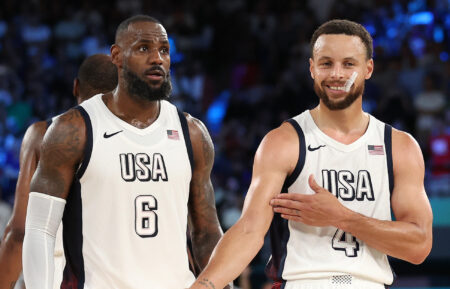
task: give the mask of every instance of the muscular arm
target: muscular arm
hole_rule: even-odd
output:
[[[65,203],[72,180],[82,158],[86,138],[84,120],[78,110],[71,110],[56,119],[45,135],[41,148],[41,155],[39,163],[30,185],[30,191],[36,193],[30,194],[25,225],[25,236],[23,246],[23,270],[27,288],[46,289],[53,288],[53,281],[54,265],[53,261],[54,243],[57,229],[61,221]]]
[[[85,132],[86,130],[83,118],[78,110],[72,109],[57,118],[54,123],[45,135],[41,148],[41,157],[36,172],[31,180],[30,190],[36,192],[47,194],[56,197],[66,199],[74,174],[83,156],[86,138]]]
[[[394,187],[391,199],[391,204],[396,220],[392,221],[380,220],[364,216],[345,207],[330,193],[316,183],[311,176],[309,181],[311,188],[317,193],[313,195],[291,194],[284,194],[271,201],[275,212],[281,213],[283,218],[304,223],[313,226],[334,226],[350,233],[370,246],[388,255],[416,264],[423,262],[431,250],[432,242],[432,211],[424,187],[424,164],[420,148],[413,138],[402,132],[394,130],[392,137],[394,176]]]
[[[251,184],[245,201],[242,215],[236,224],[226,232],[219,242],[208,265],[191,288],[222,288],[228,283],[234,280],[246,267],[259,251],[264,242],[264,237],[269,228],[273,215],[269,202],[272,197],[281,191],[283,183],[286,177],[295,167],[295,158],[292,158],[292,152],[298,151],[298,138],[295,138],[295,131],[288,123],[269,133],[262,142],[256,153]]]
[[[191,235],[194,259],[195,261],[196,271],[200,272],[206,265],[215,246],[222,235],[222,230],[219,223],[215,206],[214,192],[210,177],[211,172],[214,160],[214,148],[208,132],[205,126],[198,120],[187,114],[188,123],[194,158],[194,169],[190,187],[190,194],[188,206],[189,210],[189,214],[188,218]]]
[[[22,246],[25,230],[25,222],[26,212],[30,182],[37,165],[39,158],[39,149],[47,127],[46,121],[41,121],[33,124],[27,130],[22,141],[20,153],[20,170],[16,186],[14,207],[13,214],[6,228],[4,236],[0,246],[0,289],[8,289],[13,288],[22,270]]]
[[[424,188],[424,162],[419,146],[411,136],[394,129],[392,138],[393,146],[394,188],[391,200],[391,205],[397,221],[382,221],[360,215],[350,211],[344,220],[339,224],[343,230],[351,233],[356,237],[365,241],[368,245],[394,257],[416,264],[422,263],[431,251],[432,243],[432,214],[431,207]]]

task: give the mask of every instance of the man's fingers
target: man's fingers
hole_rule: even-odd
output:
[[[314,192],[319,193],[321,192],[323,188],[317,184],[317,182],[315,180],[314,175],[311,174],[308,179],[308,181],[309,185]]]
[[[303,223],[304,222],[302,218],[299,216],[295,216],[283,214],[281,214],[281,217],[287,220],[296,221],[294,222],[299,222]]]
[[[275,213],[279,213],[282,214],[298,216],[301,213],[298,210],[286,208],[284,207],[274,207],[274,209],[273,209]]]

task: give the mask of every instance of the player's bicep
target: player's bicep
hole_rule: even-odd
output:
[[[60,116],[46,133],[41,147],[40,158],[36,172],[33,177],[31,183],[30,190],[61,198],[66,198],[76,170],[83,156],[86,138],[85,133],[86,130],[83,118],[78,110],[74,109]]]
[[[410,222],[415,224],[427,231],[431,230],[432,216],[431,207],[424,188],[424,164],[421,151],[417,143],[408,135],[397,131],[393,133],[393,154],[394,176],[394,188],[391,200],[393,210],[396,220]]]
[[[284,182],[292,167],[295,159],[292,155],[298,147],[298,143],[292,138],[292,135],[286,127],[281,127],[269,133],[263,140],[256,153],[254,162],[252,180],[244,204],[243,212],[240,221],[238,222],[252,224],[248,229],[261,231],[265,233],[269,228],[273,215],[273,211],[270,205],[270,200],[281,192]]]
[[[211,172],[214,160],[214,147],[210,136],[206,128],[202,122],[190,116],[187,116],[191,141],[192,145],[194,165],[190,186],[189,207],[189,222],[192,229],[209,228],[216,230],[219,225],[216,212],[215,203],[214,192],[210,177]]]

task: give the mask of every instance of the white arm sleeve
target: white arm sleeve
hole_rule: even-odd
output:
[[[66,201],[63,199],[36,192],[31,192],[29,196],[25,228],[25,235],[23,245],[23,270],[25,282],[27,289],[53,289],[54,267],[54,247],[57,230],[61,222],[62,217]]]

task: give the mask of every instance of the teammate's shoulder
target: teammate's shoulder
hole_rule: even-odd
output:
[[[418,143],[411,134],[394,128],[392,130],[392,152],[393,156],[394,166],[395,168],[395,164],[408,164],[412,161],[423,165],[423,157],[421,149]]]
[[[208,130],[205,124],[199,119],[186,112],[183,112],[183,113],[186,118],[187,123],[189,130],[190,135],[191,133],[191,137],[195,136],[199,134],[205,134],[205,133],[209,135]]]
[[[29,150],[34,151],[32,150],[38,149],[47,130],[47,122],[45,121],[37,121],[29,126],[26,131],[22,140],[22,150]]]
[[[84,125],[84,119],[80,110],[75,107],[68,110],[53,118],[52,128],[54,126],[74,125],[78,124],[80,125]]]
[[[392,129],[392,143],[393,147],[405,148],[412,149],[417,148],[415,149],[420,149],[419,145],[415,139],[410,133],[400,130],[393,128]]]
[[[36,136],[43,136],[45,133],[48,127],[48,125],[47,121],[39,121],[32,123],[27,129],[26,134]]]
[[[273,129],[266,134],[264,138],[268,141],[274,142],[278,143],[289,144],[298,139],[297,133],[294,127],[288,122],[283,122],[280,126],[274,129]]]
[[[292,154],[293,150],[298,150],[298,137],[295,129],[292,125],[287,122],[284,122],[278,127],[268,132],[264,137],[259,147],[258,151],[267,154],[274,154],[280,156],[284,154]]]

